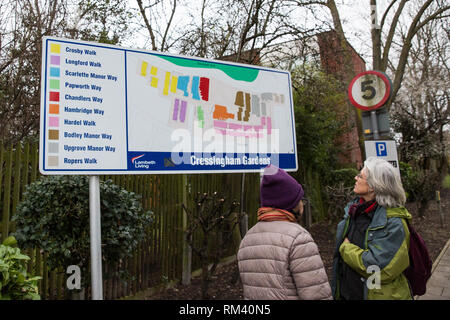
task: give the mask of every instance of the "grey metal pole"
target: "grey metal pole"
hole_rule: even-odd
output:
[[[373,131],[373,139],[375,140],[380,139],[378,127],[376,111],[372,110],[374,111],[370,111],[371,122]]]
[[[440,219],[440,223],[441,227],[444,227],[444,217],[441,205],[441,202],[440,191],[436,191],[436,199],[438,206]]]
[[[242,215],[240,223],[239,222],[241,238],[243,238],[247,232],[248,230],[248,216],[244,210],[244,204],[245,184],[245,173],[242,173],[241,180],[241,190],[240,209],[241,215]]]
[[[377,13],[377,2],[374,0],[370,0],[372,15],[372,23],[371,27],[373,33],[375,29],[379,29]],[[376,111],[370,111],[371,122],[373,131],[373,139],[376,140],[380,139],[377,120]],[[375,70],[379,68],[378,64],[377,66],[376,58],[374,56],[373,65],[373,69]]]
[[[103,300],[102,273],[101,235],[101,223],[100,200],[100,193],[99,176],[89,176],[89,196],[90,218],[90,241],[91,263],[91,280],[92,300]]]
[[[187,285],[191,283],[192,261],[192,249],[188,242],[186,231],[187,227],[188,221],[187,222],[188,217],[185,211],[182,209],[182,220],[183,238],[182,261],[182,281],[181,281],[183,285]],[[183,185],[183,190],[182,199],[183,203],[187,206],[187,192],[188,184],[187,175],[183,173],[182,177]]]
[[[241,180],[241,189],[240,210],[241,214],[244,210],[244,203],[245,185],[245,173],[242,173]]]

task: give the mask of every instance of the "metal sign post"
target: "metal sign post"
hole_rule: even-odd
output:
[[[362,127],[365,140],[369,140],[388,139],[390,132],[390,125],[389,114],[386,108],[384,106],[372,111],[362,111],[361,117],[362,123]],[[378,138],[374,138],[376,129],[378,132]],[[373,113],[375,113],[375,119],[372,118]],[[376,123],[372,123],[372,121],[376,121]]]
[[[380,138],[379,135],[379,134],[376,111],[372,110],[371,112],[370,110],[370,115],[373,132],[373,136],[375,140],[378,140]]]
[[[373,156],[390,162],[400,176],[399,164],[395,141],[391,140],[382,141],[380,136],[388,135],[390,130],[388,110],[384,106],[391,96],[392,83],[388,76],[383,72],[371,70],[363,72],[355,76],[349,85],[348,90],[348,96],[352,105],[361,110],[362,110],[362,122],[364,133],[366,158]]]
[[[92,300],[103,300],[102,273],[102,264],[101,241],[101,223],[100,200],[100,193],[99,176],[89,176],[89,196],[90,218],[90,241],[91,263],[91,278],[92,296]]]

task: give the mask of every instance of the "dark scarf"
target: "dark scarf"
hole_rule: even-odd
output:
[[[357,203],[352,204],[349,209],[349,212],[350,218],[356,219],[356,217],[363,213],[370,214],[368,213],[372,213],[376,210],[377,206],[377,203],[375,199],[366,202],[362,197],[360,197]]]
[[[375,200],[365,202],[363,198],[359,198],[358,202],[352,205],[349,209],[349,226],[345,237],[347,237],[351,243],[356,245],[361,248],[364,248],[365,244],[365,237],[366,231],[373,217],[375,211],[378,205]],[[342,278],[340,289],[342,298],[349,300],[360,300],[364,299],[364,289],[365,281],[361,280],[361,276],[342,261],[343,266],[342,271]]]

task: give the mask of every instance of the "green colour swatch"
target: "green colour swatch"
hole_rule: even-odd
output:
[[[259,71],[258,69],[240,66],[230,65],[219,63],[215,63],[204,61],[190,59],[186,58],[165,56],[159,56],[159,57],[179,66],[197,68],[217,69],[222,71],[230,77],[235,80],[239,80],[249,82],[253,82],[257,78]]]
[[[50,88],[53,89],[60,89],[60,81],[58,80],[51,79],[50,82]]]
[[[199,123],[199,128],[203,128],[204,126],[204,113],[200,105],[199,107],[198,105],[197,110],[198,117]]]

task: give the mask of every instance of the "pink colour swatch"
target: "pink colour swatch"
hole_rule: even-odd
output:
[[[57,117],[49,117],[49,126],[52,127],[59,127],[59,118]]]

